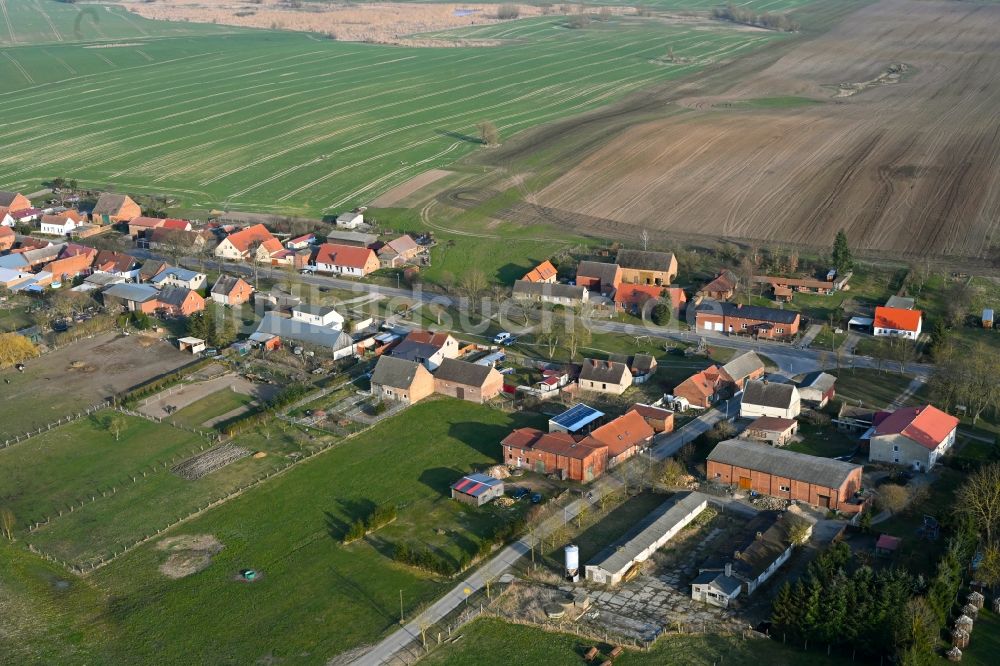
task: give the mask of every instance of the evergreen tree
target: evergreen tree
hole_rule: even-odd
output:
[[[837,271],[842,274],[850,270],[854,267],[854,262],[852,254],[848,244],[846,233],[842,230],[839,230],[835,238],[832,254],[832,262]]]
[[[843,639],[844,626],[848,613],[848,605],[847,592],[849,585],[848,581],[843,572],[837,572],[828,586],[826,586],[820,600],[820,610],[819,625],[817,629],[817,639],[828,645],[839,644]]]
[[[773,600],[771,620],[773,628],[776,633],[794,633],[799,620],[798,615],[798,607],[795,602],[792,585],[787,581],[781,587]]]

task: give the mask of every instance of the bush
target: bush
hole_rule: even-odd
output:
[[[497,18],[503,20],[509,20],[519,18],[519,9],[517,5],[511,4],[504,4],[499,7],[497,11]]]
[[[671,317],[670,308],[664,303],[657,303],[653,308],[651,314],[651,318],[654,324],[658,326],[666,326],[670,321]]]

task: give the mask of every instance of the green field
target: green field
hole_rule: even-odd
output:
[[[567,30],[564,17],[541,17],[476,29],[476,37],[505,39],[510,43],[496,48],[408,48],[336,42],[298,33],[230,31],[176,38],[136,38],[106,49],[68,42],[6,49],[0,61],[0,102],[4,109],[0,140],[8,149],[0,159],[0,187],[35,190],[41,181],[57,176],[79,179],[80,185],[175,195],[188,207],[244,207],[258,210],[316,214],[370,201],[375,195],[430,168],[444,165],[481,147],[476,136],[476,123],[491,119],[505,138],[526,128],[600,106],[653,83],[684,77],[787,36],[772,32],[739,30],[722,23],[707,30],[675,26],[634,17],[596,23],[584,30]],[[73,7],[41,0],[50,15],[76,11]],[[668,48],[691,61],[681,64],[660,62]]]
[[[204,429],[203,424],[207,421],[240,408],[249,406],[255,399],[251,396],[230,390],[220,390],[170,415],[171,421],[193,428]],[[225,422],[220,422],[215,428],[220,429],[224,428]]]
[[[610,647],[606,643],[589,640],[569,634],[550,632],[534,627],[510,624],[494,619],[476,620],[461,630],[462,638],[454,643],[444,645],[421,662],[431,666],[462,666],[487,659],[489,664],[544,664],[548,666],[578,666],[584,663],[583,655],[590,646],[597,646],[607,658]],[[666,664],[681,664],[693,666],[739,665],[756,666],[763,664],[786,666],[801,664],[824,666],[844,663],[842,659],[813,653],[800,652],[766,639],[747,640],[717,636],[681,636],[669,635],[660,639],[649,652],[627,651],[613,661],[618,666],[658,666]]]
[[[68,642],[87,642],[87,656],[73,656],[64,663],[254,663],[261,659],[295,663],[324,663],[330,656],[378,638],[398,621],[401,589],[406,616],[444,591],[450,582],[391,561],[392,544],[422,542],[446,557],[476,550],[480,540],[515,513],[498,507],[471,508],[448,499],[448,486],[462,473],[498,459],[498,441],[514,426],[540,424],[529,416],[512,417],[486,407],[450,400],[436,400],[415,407],[163,535],[213,534],[225,546],[206,570],[179,580],[168,579],[157,570],[167,555],[150,542],[86,576],[87,586],[62,571],[76,592],[73,619],[46,607],[29,608],[24,617],[0,614],[0,631],[48,638],[47,654],[71,653]],[[49,442],[44,467],[51,476],[35,481],[17,476],[22,512],[46,504],[45,487],[71,484],[66,494],[102,480],[99,472],[75,462],[69,443]],[[45,587],[42,579],[59,573],[19,549],[17,563],[2,564],[0,583],[0,611],[25,604]],[[118,522],[169,515],[189,499],[180,489],[164,487],[132,498],[115,510],[129,514]],[[345,547],[339,541],[348,523],[376,504],[391,503],[400,506],[398,520],[361,541]],[[72,549],[102,537],[87,530],[100,530],[105,521],[115,522],[115,511],[90,516],[45,545]],[[67,625],[84,618],[88,627],[101,626],[101,639],[82,637]],[[91,443],[104,451],[98,458],[116,469],[128,466],[112,454],[112,443]],[[19,661],[11,651],[41,649],[11,645],[0,640],[0,664]],[[25,477],[32,474],[30,449],[11,448]],[[259,569],[263,577],[252,585],[234,581],[234,576],[244,567]],[[18,534],[18,546],[37,542],[44,529],[31,535]],[[141,438],[142,446],[163,446],[148,441],[164,439],[161,432]],[[6,600],[7,588],[24,595]],[[72,470],[80,469],[81,482],[72,480]]]

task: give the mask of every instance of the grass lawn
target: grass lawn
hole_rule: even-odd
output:
[[[788,450],[821,457],[839,457],[849,454],[855,450],[859,443],[859,439],[838,431],[834,426],[819,427],[802,422],[799,431],[802,441],[788,444],[785,448]]]
[[[111,628],[100,615],[105,602],[103,594],[86,580],[68,574],[62,569],[21,548],[19,544],[12,544],[0,538],[0,636],[0,664],[70,664],[97,663],[98,646]]]
[[[13,332],[31,326],[33,322],[28,314],[25,307],[18,307],[7,309],[0,309],[0,333]]]
[[[847,333],[837,333],[827,325],[824,325],[811,344],[809,348],[820,351],[829,351],[832,353],[843,344],[847,337]]]
[[[893,372],[881,372],[869,369],[842,369],[827,371],[839,378],[836,384],[837,399],[849,401],[853,404],[860,403],[868,407],[885,408],[895,400],[907,387],[911,381],[910,377]]]
[[[210,663],[254,663],[260,660],[320,664],[333,655],[378,638],[398,623],[400,590],[406,617],[441,593],[451,582],[393,562],[386,554],[394,540],[423,540],[444,549],[443,556],[476,547],[490,516],[447,499],[448,485],[464,472],[499,460],[499,441],[513,426],[540,425],[538,418],[505,414],[485,407],[452,400],[433,400],[414,407],[167,534],[212,534],[226,546],[206,570],[183,579],[169,580],[156,571],[166,555],[149,544],[91,575],[94,582],[114,600],[105,611],[114,629],[99,661],[171,664]],[[400,506],[398,521],[363,540],[344,547],[339,540],[349,522],[373,505],[389,502]],[[251,585],[233,579],[245,566],[261,570],[262,578]],[[439,528],[449,533],[446,547],[435,531]]]
[[[429,666],[462,666],[485,659],[492,664],[543,664],[547,666],[578,666],[583,663],[583,653],[596,642],[572,634],[550,632],[536,627],[510,624],[497,619],[479,619],[460,630],[461,640],[443,646],[421,661]],[[668,635],[657,641],[649,652],[627,651],[614,661],[617,666],[661,666],[665,664],[681,664],[693,666],[714,666],[718,664],[756,666],[762,664],[785,665],[807,664],[818,666],[841,664],[843,660],[814,653],[800,652],[767,639],[747,640],[726,637],[694,635],[684,636]],[[597,646],[607,658],[611,646],[598,642]]]
[[[203,423],[211,419],[222,415],[241,407],[247,406],[254,401],[254,397],[234,391],[223,389],[212,394],[178,411],[170,416],[171,420],[190,427],[201,428]],[[216,426],[219,430],[224,426],[225,422],[221,422]]]
[[[962,663],[977,666],[991,666],[996,663],[997,657],[1000,652],[1000,617],[990,610],[990,602],[988,597],[986,606],[979,613],[973,631],[974,639],[970,640],[970,644],[963,652]]]
[[[586,563],[606,547],[620,537],[634,525],[667,500],[667,495],[645,492],[628,499],[623,503],[613,509],[574,537],[572,542],[580,548],[580,562]],[[558,544],[557,548],[546,554],[553,562],[562,563],[562,548],[564,544]]]
[[[924,514],[932,516],[943,523],[949,518],[956,490],[967,477],[964,473],[939,465],[932,473],[937,477],[922,500],[909,506],[902,512],[892,516],[886,521],[872,526],[874,533],[885,533],[902,538],[903,542],[896,563],[907,568],[916,574],[932,575],[938,559],[946,546],[948,535],[943,531],[941,537],[935,542],[918,539],[917,530],[922,523]]]

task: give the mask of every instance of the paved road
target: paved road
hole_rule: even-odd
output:
[[[592,499],[582,497],[568,504],[562,513],[552,516],[537,527],[532,535],[528,535],[506,547],[474,573],[462,581],[418,616],[375,646],[368,653],[353,662],[359,666],[375,666],[386,663],[398,652],[420,637],[420,629],[440,621],[463,603],[470,594],[485,587],[486,580],[494,580],[507,571],[522,557],[530,552],[533,545],[577,515],[605,492],[612,491],[621,486],[623,482],[614,475],[606,475],[591,485]],[[659,437],[649,451],[648,457],[656,461],[661,461],[674,454],[685,444],[693,440],[726,417],[726,410],[732,410],[734,415],[738,409],[738,403],[735,399],[721,404],[719,409],[711,409],[674,432]],[[634,459],[625,464],[639,466],[645,464],[642,460]]]

